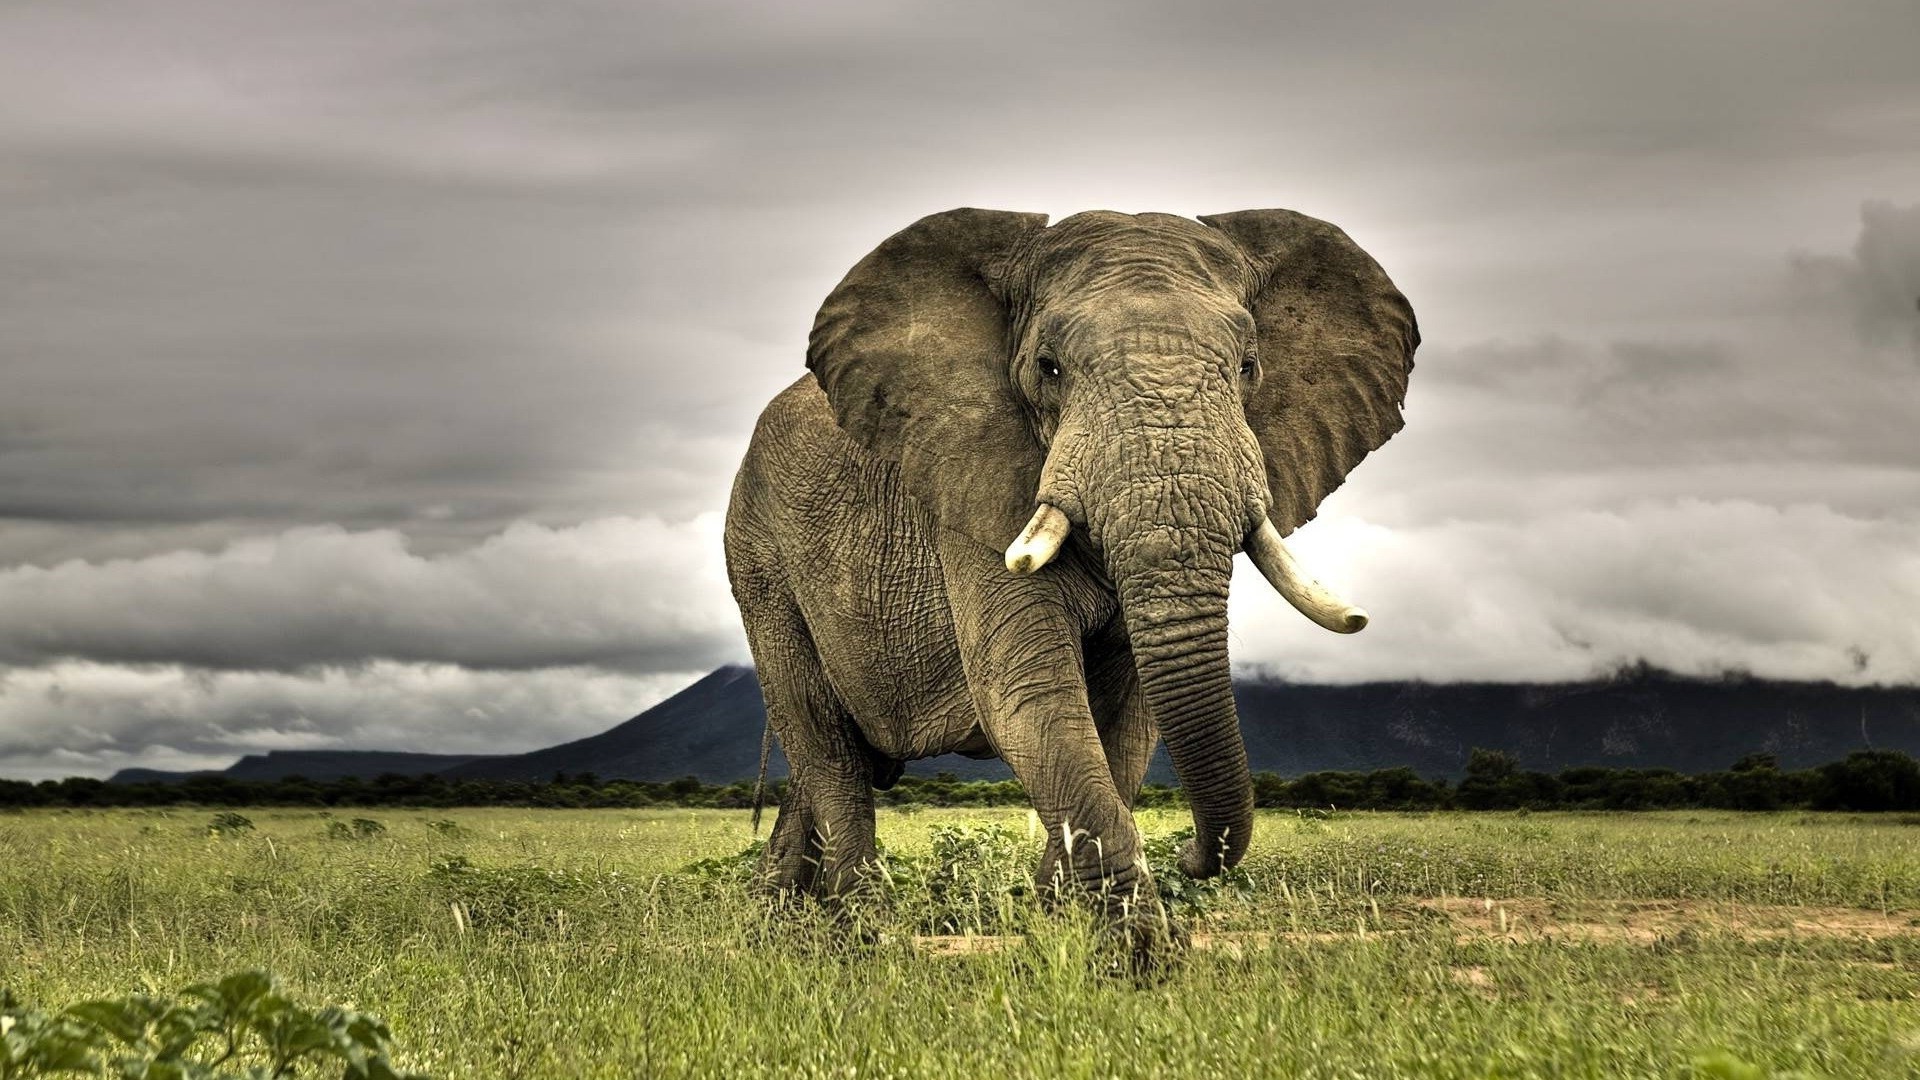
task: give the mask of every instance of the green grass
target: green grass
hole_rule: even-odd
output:
[[[883,812],[880,836],[900,879],[885,900],[860,906],[852,928],[809,911],[775,920],[744,894],[732,856],[750,843],[746,813],[731,811],[358,810],[340,819],[312,811],[245,810],[252,824],[209,832],[213,811],[38,812],[0,816],[0,985],[45,1008],[136,990],[169,990],[251,966],[275,970],[303,1000],[342,1002],[390,1021],[402,1065],[440,1078],[702,1076],[1662,1077],[1776,1075],[1920,1079],[1920,822],[1892,817],[1696,813],[1262,816],[1243,885],[1198,897],[1208,912],[1189,921],[1214,939],[1151,987],[1106,974],[1100,937],[1072,915],[1044,915],[999,888],[1027,874],[1024,810]],[[939,880],[930,851],[939,828],[990,825],[989,864]],[[1015,943],[958,956],[928,956],[915,933],[1025,929]],[[1182,814],[1143,813],[1148,834],[1173,832]]]

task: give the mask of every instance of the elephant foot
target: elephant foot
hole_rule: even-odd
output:
[[[756,894],[782,903],[814,893],[819,879],[820,860],[807,841],[812,834],[811,815],[801,808],[783,809],[778,822],[763,852],[754,888]]]
[[[1121,902],[1105,904],[1104,936],[1111,951],[1110,969],[1114,975],[1130,978],[1138,985],[1152,985],[1162,980],[1178,967],[1188,952],[1190,938],[1185,928],[1169,914],[1157,896],[1152,896],[1150,883],[1147,897],[1137,902],[1132,895]]]
[[[760,895],[783,900],[812,896],[835,906],[867,891],[878,853],[870,830],[850,829],[835,830],[825,825],[809,806],[805,804],[782,811],[763,854],[755,888]]]
[[[1133,980],[1137,986],[1155,986],[1181,967],[1191,943],[1186,928],[1160,911],[1157,915],[1146,915],[1108,924],[1108,932],[1116,950],[1114,974]]]

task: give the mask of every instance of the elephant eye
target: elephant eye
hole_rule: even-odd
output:
[[[1256,364],[1256,357],[1250,354],[1243,358],[1239,368],[1239,373],[1242,378],[1251,378],[1255,372]]]
[[[1061,370],[1056,360],[1051,356],[1042,354],[1036,358],[1036,364],[1040,373],[1045,378],[1052,379],[1060,377]]]

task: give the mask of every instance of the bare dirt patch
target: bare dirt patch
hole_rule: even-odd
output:
[[[1555,940],[1624,942],[1648,945],[1686,935],[1726,935],[1758,940],[1791,937],[1855,938],[1877,939],[1920,935],[1920,918],[1907,912],[1883,913],[1853,908],[1752,905],[1683,900],[1555,901],[1542,898],[1445,898],[1416,901],[1416,908],[1445,919],[1466,939],[1495,937],[1516,941]]]
[[[1751,905],[1682,900],[1560,901],[1538,898],[1495,899],[1458,897],[1417,900],[1413,910],[1452,928],[1461,943],[1499,938],[1517,943],[1545,941],[1626,943],[1651,946],[1692,936],[1733,936],[1754,941],[1793,937],[1882,939],[1920,935],[1920,914],[1905,912],[1884,913],[1852,908]],[[1202,931],[1191,934],[1190,945],[1197,952],[1218,951],[1233,957],[1281,943],[1294,944],[1357,940],[1406,933],[1404,928],[1340,932]],[[913,938],[915,947],[932,956],[961,956],[996,952],[1019,945],[1020,936],[923,935]]]

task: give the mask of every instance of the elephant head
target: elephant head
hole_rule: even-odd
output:
[[[899,463],[903,484],[942,527],[1007,553],[1008,572],[1037,572],[1072,532],[1082,536],[1115,588],[1142,691],[1192,805],[1197,836],[1182,860],[1188,874],[1208,876],[1239,861],[1251,833],[1252,789],[1232,694],[1227,647],[1227,602],[1233,554],[1242,549],[1294,605],[1333,630],[1358,630],[1366,617],[1301,576],[1280,537],[1307,520],[1361,459],[1395,433],[1418,335],[1411,307],[1375,262],[1335,226],[1286,210],[1256,210],[1201,218],[1097,212],[1075,215],[1048,227],[1045,215],[961,208],[925,218],[890,238],[855,266],[822,306],[812,332],[808,360],[845,432],[870,451]]]

